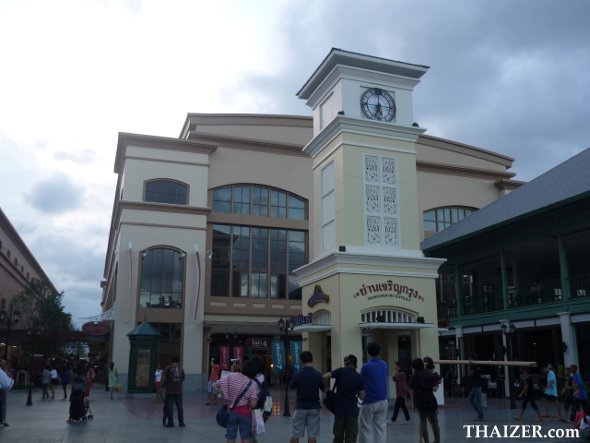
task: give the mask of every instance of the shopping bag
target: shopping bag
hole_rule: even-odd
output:
[[[265,426],[263,412],[261,409],[255,409],[253,413],[253,417],[252,418],[254,423],[253,430],[255,430],[255,434],[257,435],[264,434],[265,432]]]

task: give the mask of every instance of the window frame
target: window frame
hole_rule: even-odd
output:
[[[177,180],[165,178],[157,178],[144,181],[143,192],[143,202],[162,204],[177,205],[186,206],[189,202],[189,196],[190,186],[186,183]],[[166,185],[172,184],[175,185],[175,192],[173,193],[158,191],[148,191],[148,186],[153,185],[159,185],[157,184]],[[173,196],[175,197],[175,202],[155,200],[148,200],[148,193],[152,193],[156,195]],[[184,201],[179,201],[179,196],[181,196],[184,195]],[[179,188],[184,190],[184,194],[178,192]]]
[[[433,235],[444,230],[453,225],[461,221],[478,210],[478,208],[468,206],[454,205],[449,206],[444,206],[433,208],[423,211],[422,218],[422,225],[424,234],[429,233]],[[428,223],[434,223],[435,230],[434,231],[426,229],[426,218],[427,214],[434,214],[434,217],[428,218]],[[461,210],[461,214],[457,212]],[[468,214],[467,211],[471,211]]]

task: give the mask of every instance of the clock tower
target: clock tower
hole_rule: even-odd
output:
[[[332,369],[339,366],[344,355],[352,353],[360,357],[368,341],[378,341],[382,348],[382,356],[391,367],[395,361],[409,361],[418,356],[438,357],[438,337],[435,286],[438,268],[444,260],[423,257],[419,247],[421,237],[417,199],[416,140],[425,130],[414,124],[412,92],[429,67],[333,49],[297,94],[313,111],[313,138],[303,150],[313,158],[313,199],[310,203],[310,263],[295,271],[303,287],[303,308],[312,314],[312,324],[300,328],[308,334],[308,347],[315,354],[324,355],[330,352]],[[317,303],[319,290],[327,295],[325,303]]]

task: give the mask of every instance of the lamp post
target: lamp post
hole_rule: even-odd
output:
[[[285,320],[281,318],[277,323],[279,330],[284,333],[285,347],[285,396],[283,412],[283,417],[289,417],[291,416],[290,412],[289,399],[288,395],[289,391],[289,378],[290,366],[288,362],[289,349],[290,345],[289,332],[293,327],[288,319]]]
[[[40,332],[33,327],[26,333],[30,338],[30,350],[29,373],[29,385],[27,401],[26,406],[30,406],[33,405],[32,400],[32,396],[33,374],[33,357],[34,353],[33,348],[34,342],[34,338],[37,333],[37,336]]]
[[[6,341],[4,352],[4,359],[7,360],[8,351],[10,336],[11,325],[19,322],[22,313],[18,310],[14,310],[12,313],[12,318],[9,314],[4,308],[0,312],[0,325],[7,324]]]
[[[501,330],[505,341],[508,354],[508,360],[512,360],[512,334],[516,331],[515,325],[511,321],[505,322],[501,325]],[[513,369],[507,366],[506,365],[506,369],[508,373],[509,388],[510,402],[510,409],[517,409],[515,401],[514,385],[513,374]]]

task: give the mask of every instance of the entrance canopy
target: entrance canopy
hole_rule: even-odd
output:
[[[402,322],[370,322],[372,323],[361,322],[359,325],[361,329],[378,329],[401,330],[405,330],[424,329],[433,327],[433,323],[424,323]]]
[[[299,332],[297,333],[308,332],[326,332],[331,331],[331,325],[315,324],[303,324],[294,327],[292,332]]]

